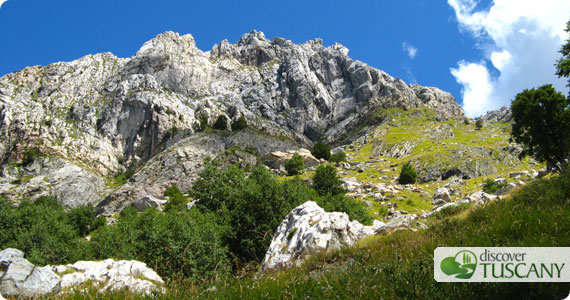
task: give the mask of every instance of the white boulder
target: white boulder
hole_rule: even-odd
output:
[[[0,279],[0,293],[9,296],[34,297],[56,292],[60,291],[60,285],[61,279],[48,267],[37,267],[24,258],[24,253],[20,250],[8,248],[0,252]]]
[[[159,287],[165,283],[156,272],[146,266],[146,264],[138,261],[125,261],[127,260],[115,261],[111,259],[101,261],[79,261],[73,264],[62,266],[53,266],[52,269],[60,271],[64,268],[66,274],[62,276],[61,287],[64,289],[70,289],[83,286],[89,282],[102,285],[101,292],[117,290],[127,288],[132,292],[140,294],[149,294],[154,291],[162,289]]]
[[[434,193],[433,197],[432,204],[436,205],[440,205],[446,203],[451,202],[450,192],[448,188],[438,188],[436,192]]]
[[[372,226],[365,226],[357,221],[350,221],[346,213],[337,212],[327,213],[313,201],[309,201],[292,210],[285,218],[278,228],[268,249],[264,260],[261,266],[261,271],[273,270],[300,264],[306,256],[319,251],[327,251],[353,245],[362,238],[379,233],[387,227],[384,223],[375,220]]]

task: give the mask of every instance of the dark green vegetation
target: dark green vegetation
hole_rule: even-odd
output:
[[[476,129],[480,130],[483,126],[483,122],[480,118],[479,120],[477,120],[475,124],[476,128]]]
[[[226,116],[224,115],[220,115],[217,119],[213,126],[214,129],[223,130],[227,130],[228,126],[228,120]]]
[[[28,259],[32,262],[40,265],[65,263],[92,257],[92,253],[87,241],[81,238],[92,230],[104,225],[104,219],[96,218],[93,207],[81,207],[67,211],[52,197],[41,197],[32,202],[28,201],[23,201],[18,208],[13,207],[9,201],[2,197],[0,201],[0,249],[16,248],[25,252]]]
[[[523,145],[525,154],[534,156],[537,160],[546,162],[549,167],[554,167],[561,168],[566,159],[570,158],[570,113],[568,101],[564,95],[553,88],[552,85],[545,85],[535,89],[525,90],[517,95],[511,106],[514,121],[511,134],[514,141]]]
[[[433,278],[433,250],[439,246],[490,246],[565,247],[570,239],[570,179],[570,172],[564,171],[560,175],[538,180],[524,187],[508,199],[491,203],[484,207],[461,206],[444,210],[428,220],[432,227],[421,232],[400,231],[390,235],[371,237],[361,242],[358,246],[331,253],[315,255],[300,267],[267,274],[260,279],[250,278],[241,279],[227,278],[191,287],[174,283],[166,295],[157,295],[157,299],[192,298],[229,299],[272,299],[293,298],[328,299],[332,298],[349,299],[558,299],[566,297],[570,288],[570,283],[438,283]],[[101,295],[92,290],[85,298],[94,299],[134,299],[140,297],[122,292]],[[79,295],[67,295],[59,299],[80,299]]]
[[[222,241],[222,237],[226,229],[215,222],[217,216],[210,214],[204,214],[194,210],[187,211],[183,210],[177,211],[173,210],[163,213],[151,208],[140,214],[133,208],[127,208],[121,214],[116,225],[106,226],[94,232],[89,245],[93,250],[93,258],[102,259],[111,257],[121,259],[132,259],[142,261],[155,270],[162,276],[170,279],[183,277],[195,281],[214,279],[229,274],[231,266],[227,253],[227,248]]]
[[[400,174],[398,178],[398,183],[403,184],[412,184],[416,182],[417,176],[416,170],[414,168],[410,163],[411,162],[406,162],[402,167]]]
[[[35,159],[39,157],[45,155],[41,153],[39,149],[35,148],[30,148],[26,150],[25,150],[23,154],[21,163],[19,164],[22,166],[26,166],[33,162]]]
[[[318,159],[322,159],[329,160],[329,159],[331,155],[329,146],[320,141],[316,142],[318,143],[315,143],[311,150],[310,150],[313,156]]]
[[[133,208],[125,208],[117,218],[116,224],[106,227],[104,217],[96,217],[93,207],[89,206],[66,210],[52,197],[41,197],[33,202],[25,201],[17,208],[5,199],[0,199],[0,249],[11,247],[23,250],[30,261],[39,265],[72,263],[79,260],[97,260],[111,258],[143,261],[171,283],[181,280],[195,284],[205,281],[218,280],[250,268],[256,269],[263,258],[275,231],[286,215],[295,207],[307,201],[315,201],[327,211],[345,211],[352,218],[369,224],[372,220],[362,205],[345,196],[334,166],[320,166],[314,177],[314,188],[297,178],[280,182],[264,165],[243,169],[234,164],[224,170],[209,162],[189,194],[194,199],[199,199],[196,207],[188,210],[185,204],[190,200],[174,185],[163,191],[168,200],[162,212],[150,207],[140,214]],[[90,241],[83,239],[87,235],[92,236]]]
[[[231,127],[232,131],[238,131],[247,128],[247,123],[246,119],[242,116],[241,117],[236,120],[237,121],[232,122]]]
[[[338,163],[346,161],[347,159],[345,152],[341,150],[341,151],[335,153],[331,155],[329,161],[333,163]]]
[[[305,165],[303,157],[297,153],[294,153],[294,154],[291,159],[286,162],[285,165],[285,169],[290,177],[291,176],[292,176],[300,174],[305,169]]]
[[[483,188],[484,193],[493,194],[505,186],[506,186],[506,183],[498,183],[493,180],[489,178],[487,178],[484,183]]]

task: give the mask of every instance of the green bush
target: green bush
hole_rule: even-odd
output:
[[[499,190],[505,186],[506,186],[506,183],[500,183],[502,184],[497,183],[493,180],[489,178],[487,178],[484,183],[483,188],[483,190],[485,193],[492,194],[496,193]]]
[[[213,126],[214,129],[223,130],[227,130],[228,126],[228,120],[226,116],[224,115],[220,115],[217,119]]]
[[[305,169],[305,165],[303,157],[297,153],[294,153],[294,154],[291,159],[288,160],[285,164],[285,169],[287,172],[289,176],[297,175],[301,173]]]
[[[197,281],[212,279],[229,274],[231,266],[222,238],[226,229],[216,222],[217,216],[213,214],[204,214],[196,210],[162,213],[153,208],[149,208],[139,214],[131,207],[124,210],[115,225],[101,228],[92,234],[91,242],[96,258],[101,259],[112,257],[117,259],[138,260],[142,261],[166,278],[178,278],[182,276]]]
[[[96,229],[105,224],[106,223],[101,223],[101,219],[103,222],[105,221],[104,216],[98,219],[94,209],[92,205],[88,203],[88,205],[75,208],[70,210],[67,214],[69,219],[68,223],[72,225],[73,229],[81,236],[85,236]]]
[[[163,195],[169,197],[169,198],[165,205],[164,210],[168,212],[169,211],[180,211],[184,209],[185,209],[187,201],[186,197],[184,195],[177,187],[173,185],[166,189]]]
[[[28,260],[35,264],[41,265],[52,264],[64,264],[82,260],[92,259],[92,253],[88,242],[80,237],[93,228],[94,221],[92,208],[77,208],[66,213],[63,206],[51,197],[41,197],[32,202],[26,200],[20,203],[20,207],[14,207],[9,201],[2,197],[0,201],[0,249],[15,248],[24,252]]]
[[[23,154],[22,160],[20,164],[20,165],[25,166],[29,165],[31,163],[37,158],[45,155],[37,148],[31,148],[26,150],[25,150]]]
[[[246,178],[244,171],[237,166],[233,165],[224,170],[219,169],[213,165],[208,165],[194,185],[191,192],[193,199],[200,199],[196,206],[206,212],[211,212],[221,215],[223,224],[231,228],[225,237],[231,252],[242,262],[255,261],[260,262],[263,258],[271,241],[275,230],[289,212],[307,198],[301,191],[298,185],[290,183],[281,183],[263,166],[255,166],[250,175]]]
[[[329,165],[320,165],[316,170],[315,174],[313,177],[313,187],[317,192],[321,196],[325,196],[329,195],[332,196],[345,193],[345,191],[342,187],[342,181],[338,178],[335,166]]]
[[[398,179],[398,183],[403,184],[411,184],[415,183],[417,178],[417,174],[410,162],[406,162],[403,166]]]
[[[351,220],[356,220],[366,225],[370,225],[372,222],[372,218],[365,207],[361,204],[348,197],[343,194],[339,194],[335,195],[328,195],[317,199],[317,204],[321,207],[328,212],[344,212],[348,215]]]
[[[312,155],[318,159],[322,159],[329,160],[329,159],[331,155],[329,146],[325,144],[320,141],[316,142],[318,143],[315,143],[311,150]]]
[[[341,150],[342,151],[337,152],[333,154],[331,154],[329,161],[335,163],[339,164],[338,163],[346,161],[346,156],[345,152]]]
[[[231,127],[232,131],[238,131],[247,128],[247,123],[246,119],[242,116],[235,120],[237,121],[232,122]]]
[[[202,115],[199,120],[200,124],[200,129],[201,131],[205,130],[208,126],[208,117],[204,115]]]
[[[475,124],[477,130],[480,130],[483,126],[483,121],[480,119],[478,119]]]

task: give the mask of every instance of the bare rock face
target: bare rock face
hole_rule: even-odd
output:
[[[277,151],[271,152],[259,158],[258,162],[262,163],[274,169],[284,168],[285,163],[292,158],[295,153],[299,154],[303,159],[306,167],[312,167],[320,165],[320,161],[312,155],[310,151],[306,149],[299,149],[299,150]]]
[[[61,280],[49,267],[37,267],[24,258],[24,253],[16,249],[9,248],[0,252],[0,294],[8,296],[32,297],[59,292]]]
[[[65,206],[70,208],[74,208],[82,205],[98,203],[102,195],[106,192],[106,188],[104,180],[99,176],[81,167],[65,161],[56,157],[39,157],[26,166],[5,166],[0,175],[0,195],[6,196],[14,200],[18,200],[24,197],[33,200],[41,196],[52,196]]]
[[[503,122],[508,122],[512,120],[512,118],[513,120],[511,108],[505,106],[497,110],[486,112],[488,113],[480,117],[481,120],[488,123]]]
[[[302,147],[308,147],[321,136],[327,142],[336,141],[358,126],[379,109],[428,107],[434,109],[441,118],[463,117],[462,109],[450,94],[435,88],[407,84],[348,56],[348,49],[339,44],[325,47],[319,39],[296,45],[284,38],[267,39],[262,32],[251,31],[234,44],[223,41],[206,53],[198,49],[192,36],[166,32],[145,43],[132,58],[119,58],[110,53],[89,55],[71,62],[60,62],[45,66],[29,67],[0,78],[0,159],[3,163],[18,162],[27,148],[36,147],[43,153],[62,159],[106,180],[128,169],[147,169],[147,181],[154,176],[161,181],[156,156],[181,140],[187,140],[200,129],[200,119],[211,125],[221,114],[233,122],[243,116],[255,134],[254,143],[261,136],[276,136]],[[102,192],[96,202],[108,197],[109,192]],[[215,157],[219,147],[206,155]],[[195,139],[194,147],[200,148],[199,141]],[[144,193],[156,197],[155,186],[152,193]],[[198,158],[203,154],[189,154]],[[123,190],[112,193],[125,194]]]
[[[353,245],[362,238],[379,233],[385,229],[387,225],[375,220],[372,226],[365,226],[357,221],[350,221],[347,214],[338,212],[327,213],[313,201],[309,201],[292,210],[285,218],[277,230],[267,252],[261,267],[261,271],[273,270],[300,264],[306,256],[318,251],[327,251]]]

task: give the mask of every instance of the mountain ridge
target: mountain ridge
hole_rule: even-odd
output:
[[[33,148],[44,154],[58,157],[107,181],[128,171],[140,171],[157,156],[181,165],[188,161],[184,175],[193,179],[201,168],[203,158],[216,155],[232,147],[248,148],[259,153],[259,145],[240,140],[210,138],[205,151],[194,149],[197,145],[191,141],[201,129],[202,118],[210,125],[222,114],[232,121],[243,116],[247,121],[252,140],[262,140],[259,136],[269,135],[287,141],[268,148],[264,146],[263,151],[287,150],[292,148],[309,147],[318,139],[328,143],[350,142],[355,131],[361,131],[376,111],[391,108],[408,109],[426,107],[435,111],[439,120],[463,119],[463,111],[451,95],[436,88],[411,85],[349,57],[347,48],[337,43],[325,48],[319,38],[299,45],[280,37],[269,41],[263,33],[255,30],[245,34],[234,45],[224,40],[205,53],[198,49],[192,36],[165,32],[146,42],[132,58],[119,58],[108,52],[85,56],[71,62],[57,62],[44,67],[34,66],[0,77],[0,158],[4,166],[20,161],[25,152]],[[159,190],[170,184],[182,185],[181,180],[173,175],[153,189],[153,196],[160,196]],[[4,176],[4,190],[15,190],[13,176]],[[186,139],[186,152],[172,146]],[[167,158],[166,148],[179,154],[176,158]],[[100,194],[109,194],[108,190],[90,189]],[[41,172],[50,174],[58,170],[48,169]]]

